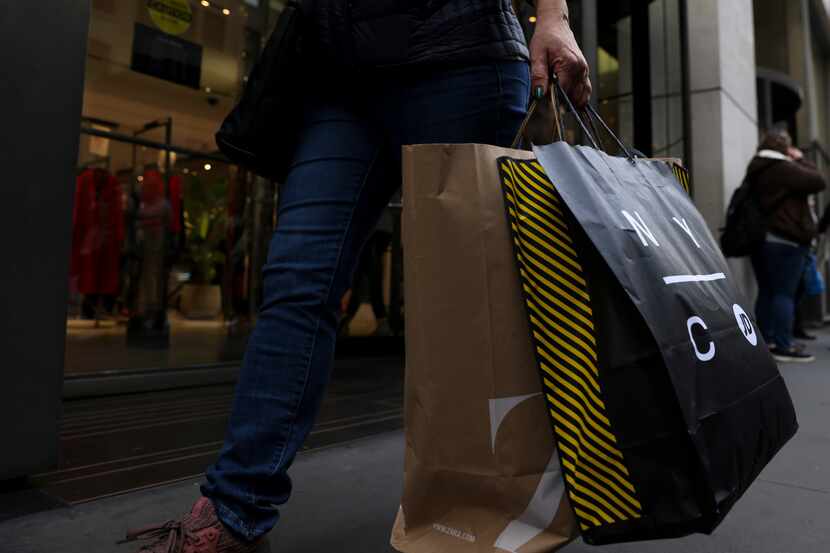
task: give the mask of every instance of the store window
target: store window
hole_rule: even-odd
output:
[[[626,144],[632,145],[646,156],[685,158],[687,146],[684,118],[684,72],[682,22],[683,0],[623,0],[616,2],[605,2],[598,0],[574,0],[569,2],[572,28],[591,66],[595,102],[602,117]],[[532,6],[524,2],[519,13],[529,35],[535,22]],[[603,136],[603,144],[610,153],[618,153],[613,142]],[[572,120],[569,124],[572,131],[578,127]],[[577,139],[579,134],[571,131],[572,138]]]
[[[253,63],[285,3],[278,0],[92,0],[80,147],[76,179],[65,368],[67,378],[94,374],[239,365],[261,301],[261,272],[276,221],[277,184],[258,177],[228,162],[217,150],[213,135],[239,95]],[[342,306],[351,316],[342,330],[342,335],[384,334],[370,305],[387,308],[401,292],[392,282],[392,251],[398,243],[388,233],[372,244],[366,267]],[[396,228],[395,211],[386,227]]]
[[[597,13],[597,70],[598,80],[596,92],[601,114],[618,133],[625,143],[630,144],[648,156],[684,158],[685,146],[683,91],[683,66],[681,32],[681,0],[654,0],[649,2],[626,2],[604,3]]]
[[[252,177],[217,154],[212,135],[240,92],[249,59],[255,57],[260,45],[249,38],[262,36],[267,19],[256,1],[120,0],[92,0],[81,135],[75,194],[66,357],[66,376],[110,371],[160,369],[218,363],[240,358],[246,331],[230,331],[248,307],[250,244],[244,223],[252,210],[249,200],[257,184]]]

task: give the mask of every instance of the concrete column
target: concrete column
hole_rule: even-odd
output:
[[[804,40],[803,41],[803,47],[806,102],[809,109],[808,122],[808,142],[811,143],[819,139],[820,135],[819,130],[819,113],[817,95],[817,86],[814,66],[813,39],[810,20],[810,15],[809,0],[801,0],[801,20]]]
[[[733,191],[741,184],[747,165],[757,148],[758,134],[755,50],[752,0],[688,0],[688,10],[691,105],[691,126],[693,157],[692,173],[694,180],[695,202],[716,238],[724,222],[725,211]],[[735,263],[733,269],[736,278],[740,279],[750,301],[754,296],[754,282],[746,263]]]
[[[684,153],[683,104],[683,84],[681,42],[678,32],[680,19],[679,3],[672,0],[649,4],[649,16],[651,75],[652,137],[657,156],[664,157],[675,157],[682,158]]]
[[[633,89],[632,73],[631,69],[633,61],[632,46],[632,24],[631,17],[627,16],[617,21],[617,57],[620,69],[618,76],[618,94],[623,95],[618,101],[618,120],[619,136],[624,144],[634,144],[634,108],[631,93]]]
[[[590,69],[590,78],[593,84],[595,92],[592,98],[592,103],[596,104],[598,95],[597,93],[599,84],[598,61],[598,41],[597,0],[582,0],[581,9],[582,9],[581,20],[581,45]]]
[[[45,5],[37,1],[0,2],[0,65],[3,69],[3,84],[0,88],[0,120],[4,121],[0,139],[0,164],[3,168],[3,200],[0,206],[0,248],[3,254],[0,294],[0,344],[3,353],[0,383],[0,480],[40,471],[56,464],[64,355],[72,217],[90,3],[82,1],[60,0]]]

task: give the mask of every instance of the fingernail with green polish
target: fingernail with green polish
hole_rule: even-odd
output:
[[[534,90],[534,96],[536,99],[540,99],[543,97],[544,91],[542,86],[536,86]]]

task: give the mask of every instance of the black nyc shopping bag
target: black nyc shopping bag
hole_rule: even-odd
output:
[[[750,304],[738,290],[718,246],[689,197],[685,171],[664,161],[613,157],[595,149],[559,143],[534,149],[537,160],[498,159],[505,201],[545,398],[558,445],[565,486],[586,543],[597,544],[681,536],[695,532],[711,533],[780,448],[794,435],[798,426],[790,396],[752,317]]]

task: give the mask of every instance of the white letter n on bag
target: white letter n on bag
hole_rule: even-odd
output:
[[[634,215],[635,215],[637,219],[625,210],[620,211],[633,227],[644,247],[650,246],[646,238],[648,238],[656,247],[660,246],[654,235],[647,226],[639,213],[635,211]]]

